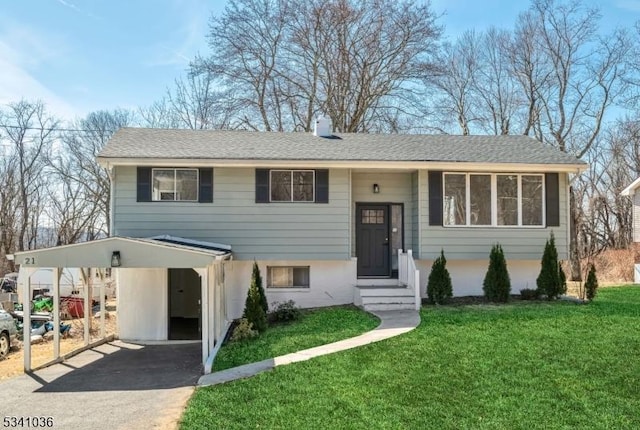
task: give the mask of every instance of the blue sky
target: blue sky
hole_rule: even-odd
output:
[[[211,13],[221,14],[225,1],[180,0],[0,0],[0,105],[23,98],[44,100],[50,112],[64,119],[71,119],[99,109],[130,108],[147,105],[160,98],[173,81],[184,73],[190,60],[198,53],[207,54],[208,48],[205,37]],[[467,29],[481,30],[491,25],[511,27],[518,13],[528,7],[529,1],[511,0],[432,0],[432,8],[436,14],[444,14],[439,21],[445,28],[445,35],[450,38]],[[640,0],[600,0],[604,28],[612,28],[616,25],[630,26],[640,18]]]

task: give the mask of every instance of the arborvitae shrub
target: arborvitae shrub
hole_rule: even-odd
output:
[[[540,293],[546,295],[548,300],[554,299],[566,291],[566,280],[558,261],[558,256],[553,233],[551,233],[550,239],[546,241],[545,247],[541,262],[541,269],[538,277],[536,281],[538,289]]]
[[[558,267],[560,281],[560,285],[559,294],[566,294],[567,290],[566,276],[561,264],[559,262]]]
[[[446,260],[443,250],[441,252],[441,256],[434,261],[428,280],[427,287],[427,294],[429,303],[436,304],[445,304],[452,296],[452,285],[450,275],[446,267]]]
[[[507,302],[510,298],[511,289],[510,278],[508,273],[507,266],[503,251],[499,244],[495,244],[491,249],[489,266],[483,282],[483,289],[485,296],[489,301],[496,302]]]
[[[595,266],[591,263],[590,269],[588,273],[587,278],[585,285],[585,291],[587,300],[591,301],[595,298],[597,291],[598,285],[598,281],[597,279]]]
[[[267,322],[266,313],[263,307],[260,291],[258,285],[261,284],[259,269],[256,271],[257,266],[254,262],[254,272],[253,272],[250,286],[248,290],[243,317],[247,319],[254,329],[261,333],[267,329]]]
[[[268,314],[268,304],[265,291],[263,287],[263,284],[261,275],[260,270],[258,266],[256,261],[254,261],[251,280],[251,285],[256,287],[260,298],[260,303],[263,310],[265,314]]]

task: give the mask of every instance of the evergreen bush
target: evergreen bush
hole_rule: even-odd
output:
[[[263,283],[260,271],[256,261],[254,259],[251,281],[251,285],[255,285],[257,289],[260,299],[260,303],[263,310],[265,314],[268,314],[268,304],[265,291],[263,287]]]
[[[511,288],[510,279],[505,258],[502,248],[499,244],[495,244],[491,249],[489,266],[483,282],[483,289],[485,297],[490,301],[495,302],[507,302],[510,298]]]
[[[252,274],[250,286],[248,290],[243,317],[247,319],[254,329],[261,333],[267,329],[267,322],[266,313],[264,309],[262,300],[263,294],[260,293],[261,285],[261,280],[259,268],[257,268],[257,265],[254,261],[254,270]]]
[[[288,322],[297,320],[301,318],[302,314],[300,308],[296,306],[295,302],[293,300],[289,300],[281,303],[277,302],[272,303],[272,309],[274,309],[269,316],[269,320],[273,322]]]
[[[520,290],[520,295],[522,300],[537,300],[539,297],[539,291],[536,289],[529,289],[528,288]]]
[[[555,299],[560,295],[566,293],[566,278],[558,261],[558,256],[553,233],[551,233],[550,238],[546,243],[541,262],[541,269],[536,281],[539,293],[545,295],[549,301]]]
[[[587,300],[591,301],[595,298],[597,291],[598,285],[598,281],[597,279],[595,266],[591,263],[590,269],[588,273],[587,278],[585,285],[585,291]]]
[[[445,304],[452,296],[452,285],[450,275],[446,267],[446,259],[443,250],[441,250],[441,256],[434,261],[428,280],[427,289],[428,302],[434,304]]]

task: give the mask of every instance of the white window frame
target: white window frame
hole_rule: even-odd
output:
[[[316,181],[315,170],[309,169],[270,169],[269,172],[269,202],[274,203],[315,203],[315,195]],[[293,172],[312,172],[312,200],[294,200],[293,189],[294,184],[293,181]],[[291,178],[290,200],[273,200],[271,191],[272,189],[272,172],[290,172]]]
[[[156,202],[199,202],[199,191],[200,187],[199,170],[198,168],[183,168],[161,167],[156,168],[152,168],[151,183],[151,201]],[[196,171],[196,196],[194,200],[176,199],[177,179],[177,171]],[[165,192],[173,192],[174,196],[174,200],[164,200],[160,199],[160,195],[156,197],[154,189],[154,176],[156,170],[162,170],[164,171],[171,170],[174,172],[174,176],[173,191],[164,191]],[[157,192],[161,193],[164,192],[160,190]]]
[[[272,266],[267,266],[267,288],[282,291],[288,291],[297,290],[308,291],[311,286],[311,273],[310,266],[303,266],[281,265],[276,265]],[[287,286],[275,285],[275,286],[270,284],[271,276],[271,269],[288,269],[292,270],[291,276],[293,284],[293,269],[306,269],[308,273],[307,276],[309,285],[292,285]]]
[[[443,204],[441,209],[443,218],[443,227],[450,228],[516,228],[535,229],[546,228],[546,186],[544,174],[538,173],[525,173],[503,172],[494,173],[482,172],[462,172],[451,171],[443,173],[442,188]],[[452,225],[444,224],[444,204],[446,177],[448,175],[465,175],[465,201],[466,207],[465,220],[465,224]],[[477,225],[471,224],[470,175],[483,175],[491,177],[491,225]],[[541,177],[542,189],[542,221],[541,225],[522,225],[523,216],[522,211],[522,176],[534,176]],[[498,225],[498,215],[497,176],[517,176],[517,215],[518,223],[513,225]]]

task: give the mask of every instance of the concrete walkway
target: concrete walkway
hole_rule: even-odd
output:
[[[246,378],[271,369],[275,367],[308,360],[312,358],[358,347],[400,335],[409,332],[418,326],[420,322],[419,312],[411,310],[403,310],[399,311],[377,311],[372,313],[381,319],[381,323],[376,329],[355,337],[332,343],[273,358],[201,376],[197,385],[204,386],[215,385],[239,379]]]

